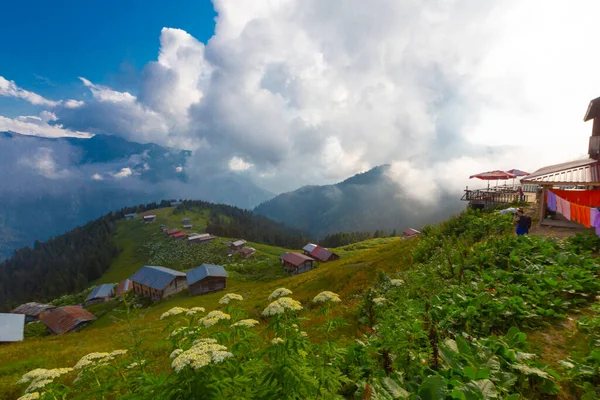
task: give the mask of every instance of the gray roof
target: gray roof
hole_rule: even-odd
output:
[[[103,285],[96,286],[87,297],[85,300],[86,302],[93,299],[97,298],[112,297],[114,294],[114,284],[101,284]]]
[[[234,241],[232,244],[232,245],[237,246],[241,246],[246,244],[246,241],[244,240],[237,240],[239,241]]]
[[[53,310],[57,307],[52,305],[47,304],[43,304],[34,302],[30,302],[20,305],[10,312],[12,313],[19,314],[23,314],[29,316],[36,317],[40,315],[41,313]]]
[[[138,283],[158,290],[162,290],[166,287],[177,277],[184,277],[187,275],[182,272],[159,266],[144,266],[131,276],[130,280]]]
[[[130,213],[123,215],[126,217],[133,217],[133,218],[137,217],[138,214],[136,213]]]
[[[317,246],[318,245],[311,243],[309,243],[303,247],[303,250],[309,252],[309,253],[313,251]]]
[[[23,335],[25,320],[25,314],[10,314],[0,313],[0,342],[7,342],[22,341],[24,336]]]
[[[218,277],[228,277],[228,275],[224,268],[224,267],[216,265],[210,264],[202,264],[202,265],[191,270],[187,272],[187,277],[188,285],[191,285],[209,276]]]
[[[542,183],[546,182],[551,183],[591,183],[600,181],[600,163],[596,160],[587,158],[587,159],[578,160],[544,167],[521,179],[521,183],[529,184]]]

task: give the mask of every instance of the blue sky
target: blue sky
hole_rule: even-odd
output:
[[[67,98],[81,98],[85,91],[77,77],[84,76],[97,83],[108,85],[118,90],[125,90],[135,93],[140,71],[147,62],[156,59],[159,47],[159,38],[162,27],[171,27],[183,29],[200,41],[205,42],[213,35],[215,25],[213,4],[208,0],[180,0],[172,2],[153,0],[95,0],[77,1],[73,0],[49,1],[20,0],[3,2],[2,8],[3,22],[0,26],[0,75],[17,82],[19,86],[51,99]],[[0,98],[0,107],[4,116],[13,116],[27,111],[32,107],[24,101],[16,102]]]

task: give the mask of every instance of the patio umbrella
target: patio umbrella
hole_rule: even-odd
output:
[[[505,172],[512,174],[513,176],[514,174],[513,181],[513,187],[514,189],[515,179],[516,177],[520,177],[530,175],[530,173],[520,170],[516,169],[512,169]]]
[[[493,171],[490,171],[477,174],[470,176],[469,179],[475,178],[483,180],[494,180],[498,181],[499,180],[503,180],[514,179],[516,176],[508,172],[497,170]],[[489,181],[488,183],[488,189],[489,187]]]

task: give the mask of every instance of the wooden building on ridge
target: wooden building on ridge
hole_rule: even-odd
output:
[[[170,295],[178,293],[187,288],[187,282],[185,273],[160,266],[144,266],[130,277],[134,292],[139,295],[150,298],[155,301],[160,300]]]
[[[187,272],[187,282],[190,295],[199,295],[223,290],[226,288],[228,275],[225,269],[221,266],[209,264],[204,264]]]

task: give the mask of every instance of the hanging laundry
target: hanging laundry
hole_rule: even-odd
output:
[[[596,207],[600,206],[600,190],[566,190],[552,189],[552,191],[556,196],[566,200],[572,203],[584,206],[592,207]]]
[[[597,219],[600,212],[599,212],[597,208],[590,208],[590,226],[595,228],[597,227],[596,222],[597,224],[596,219]],[[599,221],[600,223],[600,220]]]
[[[551,191],[548,191],[547,194],[547,203],[548,207],[551,211],[556,212],[557,210],[557,198],[556,194]]]
[[[563,215],[567,220],[571,220],[571,211],[570,204],[568,201],[557,196],[557,212]]]
[[[585,226],[589,228],[590,226],[590,208],[573,203],[570,203],[570,214],[571,220]]]

